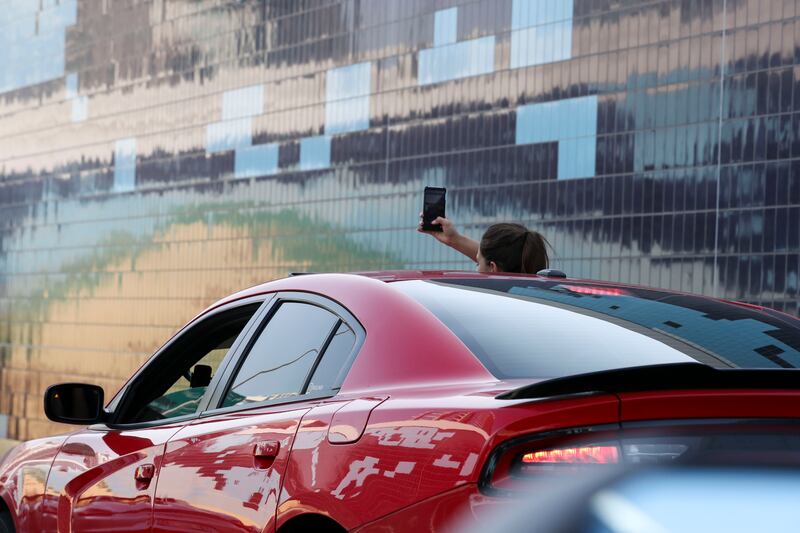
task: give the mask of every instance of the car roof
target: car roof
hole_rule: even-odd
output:
[[[335,274],[337,276],[360,276],[388,283],[401,281],[451,279],[528,279],[542,281],[557,281],[567,283],[593,285],[608,287],[639,289],[677,295],[688,295],[765,312],[796,320],[797,317],[769,308],[757,305],[668,289],[618,282],[567,277],[544,276],[535,274],[505,273],[480,273],[475,271],[455,270],[382,270],[380,271],[360,271]],[[306,284],[303,279],[332,276],[332,274],[308,272],[296,272],[287,277],[266,282],[248,288],[223,298],[206,309],[200,316],[211,310],[236,300],[262,294],[284,290],[294,290],[303,291]]]
[[[358,357],[342,385],[341,391],[385,390],[392,387],[405,387],[422,383],[485,383],[497,381],[459,339],[439,321],[431,319],[433,315],[413,299],[372,276],[331,273],[288,277],[259,285],[246,289],[217,302],[209,310],[243,299],[274,292],[308,293],[321,295],[345,307],[361,324],[367,333]],[[428,353],[433,350],[437,353],[436,364],[430,364]],[[384,345],[385,339],[393,339],[390,348]]]
[[[522,274],[484,274],[476,272],[452,270],[385,270],[342,273],[330,273],[296,272],[287,277],[269,281],[247,288],[223,298],[211,305],[201,314],[234,301],[262,294],[280,291],[305,291],[310,278],[317,280],[323,279],[331,280],[345,276],[365,278],[386,282],[391,282],[415,280],[454,279],[476,279],[485,278],[508,279],[515,278],[550,279],[534,275]]]
[[[434,319],[431,311],[403,291],[390,287],[395,283],[422,281],[449,280],[471,284],[475,281],[508,282],[528,280],[566,286],[573,291],[581,285],[588,287],[643,290],[652,291],[655,300],[662,300],[661,293],[667,296],[683,294],[678,292],[609,282],[522,274],[486,274],[474,272],[447,270],[393,270],[342,274],[330,273],[295,275],[250,287],[218,301],[197,317],[201,317],[211,310],[241,300],[277,292],[307,293],[321,295],[348,309],[368,333],[360,354],[342,387],[342,391],[377,390],[427,383],[496,383],[497,379],[447,326]],[[764,312],[775,317],[778,312],[745,305],[750,312]],[[784,323],[789,319],[797,327],[800,320],[784,314]],[[381,339],[393,339],[388,353]],[[436,364],[431,364],[431,349],[436,353]],[[717,301],[712,298],[690,295],[695,298]],[[442,376],[448,376],[446,382],[442,382]]]

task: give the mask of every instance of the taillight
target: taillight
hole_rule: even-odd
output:
[[[529,478],[536,474],[560,473],[562,474],[582,468],[601,467],[609,465],[618,464],[620,460],[620,454],[619,447],[613,443],[605,443],[594,445],[569,446],[536,450],[522,453],[510,466],[510,477]]]
[[[710,426],[646,428],[630,428],[622,431],[605,427],[583,428],[519,438],[498,446],[485,465],[480,481],[482,490],[487,493],[512,492],[527,487],[530,481],[540,480],[549,476],[574,476],[585,470],[607,470],[619,465],[661,464],[687,459],[705,463],[765,459],[800,464],[800,438],[794,425],[788,430],[769,428],[763,424],[750,427],[716,425]]]
[[[603,445],[599,446],[587,446],[560,448],[548,450],[541,450],[524,454],[520,461],[525,465],[534,464],[539,465],[578,464],[607,464],[611,463],[616,464],[619,460],[619,448],[615,445]]]
[[[670,462],[679,457],[689,449],[689,443],[672,441],[668,439],[649,439],[622,439],[609,442],[578,446],[571,446],[543,449],[523,453],[512,466],[512,474],[530,474],[544,472],[553,472],[570,467],[584,467],[592,465],[647,464]]]

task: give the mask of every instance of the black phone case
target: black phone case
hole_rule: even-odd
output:
[[[430,222],[434,220],[438,217],[446,217],[446,189],[437,187],[426,187],[424,195],[423,214],[423,220],[422,229],[426,231],[435,231],[440,232],[444,230],[440,225],[432,225]],[[429,191],[441,193],[441,200],[434,202],[428,202]]]

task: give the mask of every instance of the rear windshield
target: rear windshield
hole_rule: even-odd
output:
[[[395,282],[393,286],[422,304],[459,337],[497,378],[549,378],[626,367],[666,363],[699,362],[719,368],[795,368],[800,366],[800,329],[794,319],[704,298],[645,289],[627,288],[582,283],[510,279],[456,279],[448,280]]]

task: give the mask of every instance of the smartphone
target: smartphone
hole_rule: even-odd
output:
[[[446,189],[439,187],[426,187],[424,191],[423,220],[422,229],[426,231],[443,231],[442,225],[433,225],[432,222],[438,217],[446,217],[445,213],[446,199],[445,201]]]

